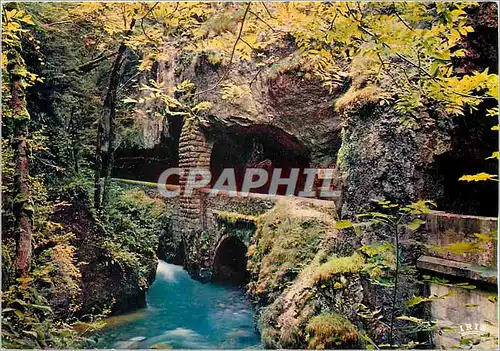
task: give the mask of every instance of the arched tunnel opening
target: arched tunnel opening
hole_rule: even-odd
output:
[[[122,145],[117,149],[115,157],[115,163],[112,175],[113,177],[153,182],[157,182],[161,173],[167,169],[178,167],[179,163],[179,141],[183,123],[182,118],[172,118],[167,119],[168,124],[161,135],[159,143],[152,148],[145,148],[138,146],[139,144]],[[169,178],[169,184],[178,184],[178,176],[174,175]]]
[[[246,255],[247,249],[244,243],[238,238],[233,236],[229,236],[222,240],[216,249],[213,266],[212,279],[217,282],[236,285],[243,285],[247,283],[249,278],[248,273],[246,269],[247,261]]]
[[[498,150],[498,132],[490,129],[498,123],[496,119],[486,115],[486,110],[492,106],[484,104],[476,111],[467,113],[464,117],[456,119],[454,130],[452,136],[452,146],[450,151],[436,157],[435,170],[437,176],[441,179],[443,192],[441,198],[437,199],[438,209],[453,213],[496,217],[498,213],[498,181],[462,181],[458,179],[464,175],[473,175],[483,172],[494,175],[498,174],[498,162],[496,158],[487,159],[494,151]]]
[[[293,167],[299,169],[299,175],[295,189],[295,195],[303,189],[305,181],[303,170],[310,166],[310,156],[306,148],[293,136],[276,127],[268,125],[253,125],[245,127],[228,127],[224,134],[219,135],[212,150],[210,165],[213,186],[225,168],[234,168],[237,190],[241,192],[245,171],[249,168],[259,168],[267,170],[269,175],[267,183],[262,186],[250,191],[258,193],[268,193],[274,169],[281,168],[281,178],[288,178]],[[287,190],[286,185],[280,185],[277,191],[278,195],[285,195]]]

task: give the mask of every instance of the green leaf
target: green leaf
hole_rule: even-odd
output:
[[[408,321],[414,323],[420,323],[424,320],[415,317],[407,316],[403,315],[403,316],[396,317],[397,320],[406,321]]]
[[[393,218],[394,217],[380,212],[369,212],[367,213],[360,214],[355,217],[359,218],[368,217],[382,219],[386,219],[388,220]]]
[[[424,298],[423,298],[419,296],[415,296],[415,297],[406,302],[406,303],[408,307],[412,307],[421,303],[424,302]]]
[[[24,313],[22,311],[15,309],[17,310],[14,310],[15,315],[20,319],[23,319],[24,317]]]
[[[342,229],[349,228],[353,227],[353,222],[349,220],[340,220],[336,222],[334,228],[337,229]]]
[[[124,103],[128,103],[133,104],[131,103],[135,104],[139,102],[135,99],[131,98],[126,98],[121,101]]]
[[[472,290],[476,289],[476,286],[474,285],[472,285],[466,282],[462,283],[453,284],[457,287],[468,290]]]
[[[429,69],[429,73],[432,77],[436,77],[436,76],[438,73],[439,62],[436,60],[434,61],[433,61]]]
[[[493,303],[497,303],[498,301],[498,297],[495,295],[491,295],[489,296],[488,297],[488,301],[492,302]]]
[[[361,223],[354,223],[352,226],[356,235],[359,236],[361,235],[361,227],[366,226],[368,226],[372,224],[368,222],[363,222]]]
[[[422,220],[417,218],[407,225],[408,228],[414,231],[415,231],[421,227],[421,225],[425,224],[425,221]]]
[[[421,303],[428,302],[436,301],[438,300],[442,300],[449,296],[453,295],[453,291],[451,289],[449,292],[443,295],[439,296],[422,297],[418,296],[413,297],[413,298],[406,303],[408,307],[412,307]]]
[[[48,312],[52,312],[52,309],[48,306],[41,305],[28,303],[18,299],[14,300],[14,301],[25,307],[30,308],[36,309]]]
[[[375,342],[365,333],[361,333],[360,335],[362,339],[366,341],[368,344],[364,347],[368,350],[371,350],[378,349],[378,348]]]
[[[482,251],[483,250],[479,247],[478,243],[462,242],[458,242],[456,243],[452,243],[442,247],[436,246],[432,246],[432,249],[439,252],[448,252],[454,254],[458,254],[473,253]]]

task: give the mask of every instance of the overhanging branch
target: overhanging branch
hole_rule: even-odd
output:
[[[96,58],[92,60],[78,66],[68,69],[64,70],[63,73],[78,72],[88,73],[89,72],[97,67],[100,62],[105,60],[116,55],[118,53],[114,52],[106,55],[102,54],[100,55]]]

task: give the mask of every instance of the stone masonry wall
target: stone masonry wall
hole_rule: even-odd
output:
[[[184,247],[184,265],[191,274],[197,276],[206,269],[206,266],[210,264],[204,253],[207,245],[206,240],[207,235],[205,231],[206,227],[204,212],[204,204],[202,195],[198,190],[194,190],[190,196],[184,194],[186,188],[187,176],[183,171],[196,168],[203,169],[209,169],[210,165],[210,159],[213,143],[209,142],[203,132],[201,131],[197,122],[191,123],[184,123],[179,142],[179,166],[181,173],[179,180],[180,189],[181,193],[179,197],[179,205],[173,213],[171,230],[174,237],[179,238]],[[198,278],[204,279],[202,276]]]
[[[186,170],[194,168],[202,168],[209,169],[211,152],[213,144],[208,142],[202,131],[195,125],[187,126],[185,124],[182,131],[179,144],[179,166],[181,170]],[[199,192],[195,190],[191,196],[185,196],[184,194],[187,178],[187,174],[181,174],[179,182],[181,191],[179,199],[179,206],[175,212],[172,230],[176,233],[181,234],[184,232],[190,232],[195,230],[204,229],[203,217],[203,202]]]
[[[498,337],[498,306],[495,298],[498,294],[497,281],[497,256],[496,239],[481,243],[477,251],[461,253],[456,253],[431,249],[417,261],[417,266],[422,273],[441,279],[446,279],[454,283],[465,282],[477,287],[473,289],[465,289],[459,286],[453,286],[434,283],[429,283],[428,288],[429,295],[443,297],[430,302],[430,314],[432,319],[437,321],[439,325],[451,328],[440,333],[434,333],[433,343],[436,348],[464,348],[473,344],[473,349],[496,349]],[[438,211],[434,211],[425,216],[425,230],[424,242],[432,247],[442,248],[452,244],[463,242],[473,243],[478,241],[477,234],[496,237],[497,223],[497,218],[452,214]]]

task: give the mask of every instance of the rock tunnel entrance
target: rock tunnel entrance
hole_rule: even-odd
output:
[[[493,151],[498,150],[498,133],[490,129],[497,124],[497,120],[486,115],[486,110],[494,106],[484,104],[472,114],[468,113],[462,118],[457,118],[455,127],[452,136],[452,147],[450,151],[436,157],[436,175],[442,179],[443,195],[437,202],[440,210],[454,213],[496,217],[498,212],[498,182],[492,181],[467,182],[457,180],[462,176],[467,174],[472,175],[482,172],[493,174],[498,174],[498,161],[494,159],[487,159]]]
[[[310,167],[310,157],[308,151],[296,138],[279,128],[268,125],[253,125],[245,127],[230,127],[223,135],[219,136],[213,147],[210,163],[210,167],[212,174],[212,187],[224,168],[234,168],[235,172],[237,190],[241,191],[241,188],[246,168],[260,168],[268,170],[269,178],[265,185],[251,191],[258,193],[267,193],[271,182],[271,176],[274,169],[278,168],[282,169],[281,177],[285,178],[289,176],[292,168],[300,168],[295,194],[302,190],[305,180],[301,170]],[[278,188],[278,195],[285,195],[287,188],[281,184]]]
[[[169,118],[167,127],[161,134],[158,143],[151,148],[140,146],[141,142],[122,145],[117,149],[115,157],[115,165],[113,169],[113,177],[130,179],[153,182],[156,182],[163,171],[169,168],[178,167],[179,163],[179,140],[183,122],[181,118]],[[178,184],[178,176],[173,176],[169,178],[169,183],[174,184]],[[149,134],[155,134],[158,132],[151,132],[145,127],[145,138]]]
[[[248,274],[246,269],[247,261],[246,255],[247,249],[244,243],[236,237],[232,236],[228,236],[222,239],[215,252],[213,267],[212,279],[217,282],[226,283],[237,285],[243,285],[247,283],[248,279]]]

